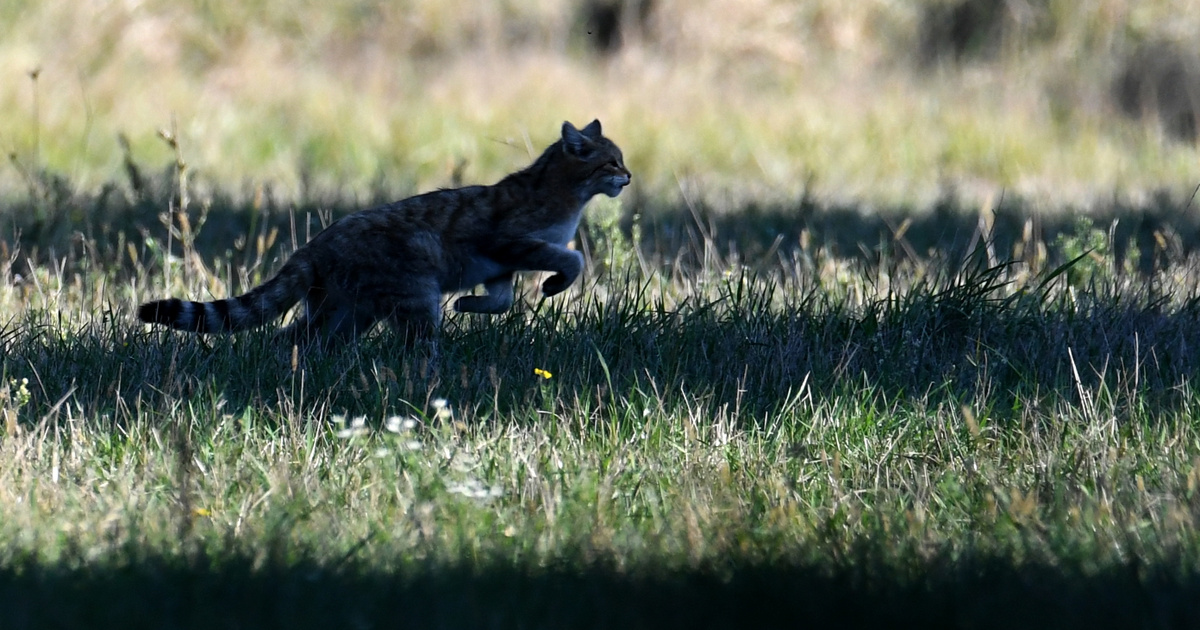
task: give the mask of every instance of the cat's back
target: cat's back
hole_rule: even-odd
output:
[[[434,233],[440,236],[459,227],[476,225],[490,216],[486,186],[470,186],[456,189],[439,189],[367,209],[342,217],[321,232],[309,242],[310,247],[368,246],[372,244],[407,240],[408,236],[419,236]]]
[[[444,268],[460,265],[457,259],[472,254],[472,244],[489,237],[496,229],[494,192],[487,186],[469,186],[455,189],[440,189],[360,211],[343,217],[318,234],[295,254],[310,261],[316,268],[353,274],[355,269],[381,267],[400,272],[417,268],[440,274]]]

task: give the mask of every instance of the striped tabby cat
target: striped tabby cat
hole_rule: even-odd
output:
[[[379,319],[422,336],[432,335],[440,321],[442,294],[484,286],[486,294],[459,297],[454,304],[456,311],[493,314],[507,311],[514,302],[514,272],[532,270],[555,272],[541,286],[546,297],[566,290],[582,273],[583,255],[566,247],[575,234],[585,203],[597,193],[615,197],[632,181],[619,148],[602,134],[598,119],[580,129],[565,121],[560,140],[550,145],[532,165],[492,185],[433,191],[341,218],[296,251],[273,278],[243,295],[213,302],[197,302],[169,299],[142,304],[137,313],[140,320],[190,332],[225,333],[260,327],[277,319],[302,300],[305,312],[279,334],[298,343],[315,339],[346,341],[369,330]]]

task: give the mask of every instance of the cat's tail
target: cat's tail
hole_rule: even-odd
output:
[[[174,329],[198,333],[228,333],[256,328],[279,318],[298,302],[303,299],[315,283],[315,274],[311,265],[301,257],[293,256],[273,278],[243,295],[211,302],[199,302],[171,299],[150,302],[140,306],[137,315],[140,320],[147,323],[162,324]]]

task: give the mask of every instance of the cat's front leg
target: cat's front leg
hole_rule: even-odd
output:
[[[543,294],[548,297],[560,293],[570,286],[581,274],[584,266],[584,259],[582,253],[551,242],[531,239],[522,239],[509,242],[494,249],[490,254],[496,262],[510,269],[555,272],[542,285]]]
[[[512,305],[514,301],[513,274],[509,274],[489,280],[484,285],[486,295],[474,295],[459,297],[454,304],[455,311],[464,312],[490,314],[499,314],[507,311]]]
[[[582,272],[584,260],[581,252],[563,249],[569,254],[570,262],[565,264],[553,275],[542,283],[543,294],[547,297],[553,296],[567,289],[578,277]],[[565,256],[564,263],[568,260]]]

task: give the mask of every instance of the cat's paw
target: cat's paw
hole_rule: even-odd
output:
[[[561,273],[557,273],[552,276],[543,282],[542,287],[542,292],[545,297],[551,297],[567,289],[573,283],[574,278]]]
[[[466,313],[500,314],[508,310],[512,304],[512,297],[510,293],[506,295],[465,296],[458,298],[454,303],[454,308],[457,312]]]

